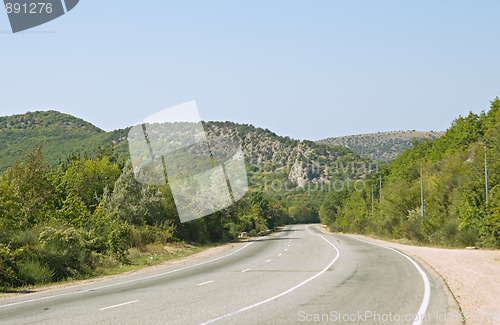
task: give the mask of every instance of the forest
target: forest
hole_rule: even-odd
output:
[[[381,168],[379,172],[371,174],[364,191],[349,191],[331,192],[322,204],[319,213],[322,223],[329,226],[334,231],[377,235],[386,238],[404,239],[418,244],[454,247],[476,246],[500,248],[500,100],[496,97],[492,102],[489,110],[478,115],[473,113],[456,118],[442,137],[432,141],[428,140],[414,141],[412,149],[407,149],[394,160]]]

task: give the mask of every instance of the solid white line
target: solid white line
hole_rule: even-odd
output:
[[[351,238],[357,239],[357,240],[377,246],[385,248],[395,252],[403,256],[411,262],[415,267],[420,274],[423,280],[424,284],[424,293],[422,301],[416,318],[412,324],[413,325],[421,325],[427,310],[430,301],[430,297],[431,293],[429,280],[427,276],[420,266],[409,256],[395,249],[371,242],[354,237],[348,236]]]
[[[207,261],[188,266],[158,274],[117,283],[102,286],[74,292],[60,294],[27,300],[8,304],[0,305],[0,308],[3,308],[32,302],[50,299],[77,294],[79,294],[121,285],[140,281],[163,276],[174,273],[184,270],[192,268],[209,263],[228,257],[244,249],[255,242],[259,241],[264,237],[259,237],[254,241],[250,242],[244,246],[233,252],[229,254]]]
[[[118,307],[134,303],[138,302],[138,300],[134,300],[134,301],[127,302],[111,306],[105,307],[99,309],[100,311],[109,309]]]
[[[290,293],[318,277],[324,273],[339,259],[340,253],[336,246],[327,239],[319,234],[315,234],[327,242],[335,249],[337,253],[335,258],[322,270],[318,273],[295,286],[277,295],[267,299],[246,307],[240,309],[234,312],[226,314],[214,319],[208,321],[200,324],[203,325],[210,324],[218,321],[235,315],[245,311],[251,309],[269,302],[286,295]]]
[[[269,260],[265,261],[265,263],[267,263],[272,261],[270,258]]]
[[[242,271],[240,272],[244,273],[252,269],[250,268],[248,268]]]
[[[211,280],[209,281],[197,284],[199,286],[200,286],[214,282],[214,280]]]

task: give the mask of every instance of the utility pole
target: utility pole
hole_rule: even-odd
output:
[[[372,209],[372,218],[374,214],[374,197],[373,192],[374,194],[373,188],[373,184],[371,184],[371,193]]]
[[[379,202],[381,206],[382,200],[382,182],[381,175],[379,181],[380,185],[379,194],[380,198],[379,196]]]
[[[485,180],[486,198],[486,204],[488,204],[488,177],[487,160],[487,149],[485,144],[484,148],[485,168]]]
[[[423,187],[423,171],[422,162],[420,162],[421,180],[421,212],[421,216],[424,217],[424,204]]]

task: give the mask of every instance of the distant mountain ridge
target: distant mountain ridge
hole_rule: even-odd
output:
[[[340,146],[348,148],[352,150],[363,157],[367,157],[375,161],[390,161],[395,159],[397,155],[403,152],[405,148],[412,148],[412,143],[413,139],[428,139],[433,140],[442,136],[445,132],[425,131],[402,131],[384,132],[337,137],[328,138],[323,140],[316,141],[316,143]]]
[[[367,177],[356,172],[355,164],[368,165],[369,161],[361,157],[352,151],[343,147],[320,144],[306,140],[302,141],[280,136],[268,130],[249,125],[229,122],[203,122],[208,137],[224,136],[239,141],[249,165],[249,174],[261,180],[264,174],[275,180],[277,176],[281,181],[290,182],[302,187],[308,184],[328,184],[333,177],[357,179]],[[99,146],[104,147],[114,144],[118,155],[124,160],[128,158],[128,148],[127,137],[129,128],[107,132],[81,119],[54,111],[42,112],[38,111],[0,118],[0,173],[13,165],[15,161],[22,161],[25,151],[30,151],[41,142],[43,146],[44,160],[51,165],[56,165],[60,160],[64,160],[71,154],[92,154]],[[338,172],[341,165],[344,172]],[[333,169],[338,174],[332,174]]]

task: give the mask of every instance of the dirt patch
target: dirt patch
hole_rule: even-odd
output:
[[[237,243],[229,243],[224,245],[209,248],[191,255],[177,258],[169,260],[157,265],[151,266],[147,266],[137,270],[125,272],[118,274],[105,276],[65,283],[33,288],[27,288],[19,292],[11,293],[0,293],[0,300],[20,296],[25,296],[29,294],[51,291],[89,284],[102,282],[107,280],[118,279],[132,275],[141,274],[161,269],[165,269],[174,266],[186,263],[221,253],[237,245]],[[172,246],[167,249],[175,252],[180,250],[180,247]]]
[[[397,249],[422,260],[440,274],[453,294],[460,306],[463,313],[466,317],[466,324],[500,324],[500,250],[481,250],[447,249],[414,246],[384,241],[358,235],[349,235],[351,236]]]

